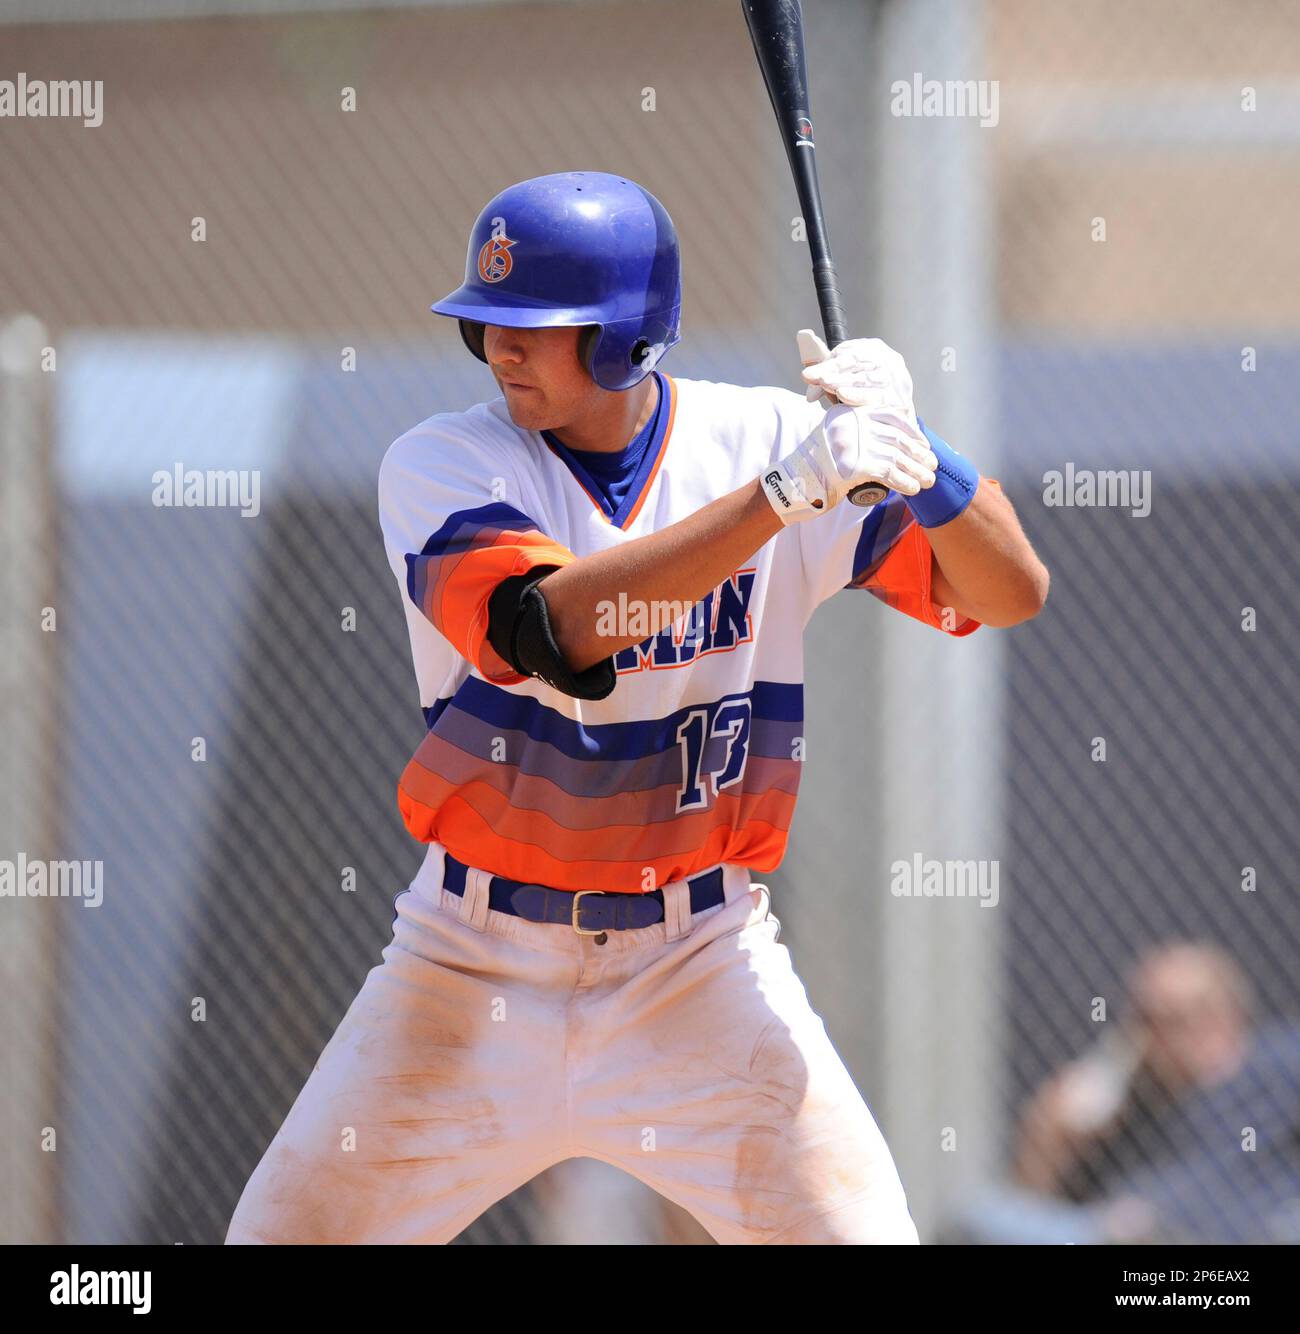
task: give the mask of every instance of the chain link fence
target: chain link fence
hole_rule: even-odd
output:
[[[0,385],[2,730],[3,1236],[7,1242],[218,1242],[246,1180],[389,935],[394,901],[420,862],[395,810],[396,779],[423,730],[399,598],[379,540],[374,483],[384,448],[409,425],[496,392],[428,302],[458,284],[469,225],[482,203],[510,182],[562,169],[615,170],[653,190],[676,219],[684,253],[683,340],[664,367],[679,377],[796,386],[794,330],[818,322],[789,174],[735,3],[471,4],[400,8],[177,5],[165,21],[126,5],[8,8],[0,81],[87,80],[78,114],[0,116]],[[881,335],[907,356],[923,417],[1002,482],[1054,578],[1048,609],[1030,624],[952,644],[848,592],[820,611],[808,635],[808,761],[790,855],[769,882],[796,966],[892,1146],[926,1241],[1300,1240],[1300,1078],[1297,586],[1300,369],[1300,6],[1287,0],[1042,4],[1021,0],[809,0],[805,7],[827,213],[854,332]],[[708,1241],[691,1219],[613,1170],[587,1160],[554,1169],[483,1214],[461,1242]],[[186,488],[209,470],[230,476],[221,495]],[[76,894],[27,897],[42,875]]]

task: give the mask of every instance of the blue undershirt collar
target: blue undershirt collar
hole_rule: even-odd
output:
[[[666,424],[664,409],[668,394],[661,374],[655,371],[658,398],[655,408],[646,424],[625,448],[614,452],[575,450],[564,445],[549,431],[541,431],[543,438],[600,506],[607,517],[617,525],[636,504],[658,454]]]

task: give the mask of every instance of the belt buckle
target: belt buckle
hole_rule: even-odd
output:
[[[604,891],[576,891],[573,896],[572,913],[571,921],[574,931],[581,935],[596,936],[605,934],[602,929],[588,929],[580,926],[580,902],[583,897],[591,895],[603,895]]]

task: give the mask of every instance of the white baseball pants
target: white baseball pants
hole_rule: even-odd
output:
[[[794,972],[764,885],[751,885],[745,868],[724,866],[725,903],[691,916],[684,881],[664,887],[667,920],[646,928],[608,932],[603,945],[567,926],[535,922],[487,909],[487,874],[470,870],[463,899],[441,889],[442,850],[435,844],[410,889],[397,897],[394,932],[241,1195],[226,1243],[447,1243],[495,1202],[558,1161],[585,1156],[615,1164],[691,1213],[719,1243],[917,1243],[917,1235],[889,1149]]]

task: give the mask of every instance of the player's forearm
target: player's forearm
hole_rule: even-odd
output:
[[[1049,584],[1049,573],[1032,549],[1010,502],[999,486],[981,478],[973,500],[955,520],[926,530],[936,561],[931,596],[936,605],[950,606],[961,615],[995,627],[1011,626],[1038,614],[1045,602]]]
[[[781,529],[781,524],[756,481],[712,502],[687,518],[660,531],[587,556],[549,575],[540,586],[558,645],[567,663],[579,672],[671,624],[732,573]]]

